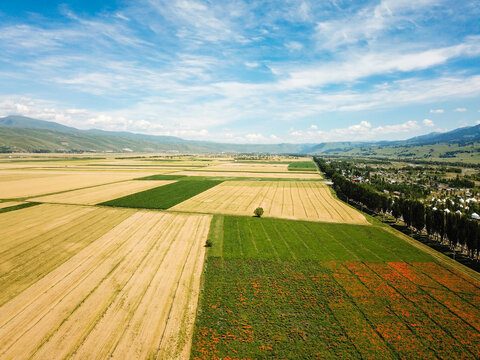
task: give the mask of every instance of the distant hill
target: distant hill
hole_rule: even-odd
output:
[[[347,156],[376,157],[385,157],[395,159],[458,159],[471,162],[480,160],[480,125],[456,129],[452,131],[441,133],[433,133],[401,141],[361,142],[323,142],[307,144],[293,144],[289,143],[275,144],[236,144],[218,143],[206,141],[193,141],[171,136],[161,136],[99,130],[98,129],[82,130],[48,121],[39,120],[21,116],[8,116],[0,119],[0,152],[165,152],[198,153],[261,153],[284,154],[317,154]]]
[[[442,133],[435,132],[422,136],[415,137],[408,140],[407,139],[407,143],[412,144],[431,144],[445,142],[453,143],[466,142],[476,142],[480,141],[480,124],[475,126],[465,127],[459,128],[448,132]]]
[[[21,116],[9,116],[0,119],[0,152],[162,152],[167,151],[189,153],[211,153],[215,152],[238,153],[302,153],[308,145],[300,144],[277,144],[273,145],[251,144],[228,144],[203,141],[192,141],[170,136],[162,136],[139,134],[127,132],[114,132],[95,129],[87,130],[81,130],[52,122],[39,120]]]
[[[57,131],[67,131],[65,132],[74,131],[72,132],[79,131],[75,128],[66,126],[53,122],[35,119],[22,116],[12,116],[14,115],[0,118],[0,126],[5,126],[19,128],[42,129]]]
[[[338,156],[370,158],[376,158],[409,161],[434,161],[446,163],[469,163],[476,166],[480,164],[480,125],[460,128],[448,132],[440,133],[432,133],[402,141],[361,143],[343,143],[343,148],[339,147],[335,148],[331,142],[322,152],[314,151],[319,154]]]

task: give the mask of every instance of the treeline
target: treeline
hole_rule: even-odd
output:
[[[476,168],[480,168],[480,163],[474,163],[458,161],[442,161],[432,160],[412,159],[408,159],[408,162],[413,164],[436,165],[440,166],[463,167]],[[382,161],[386,161],[388,162],[398,160],[403,160],[401,159],[392,159],[391,157],[371,156],[366,157],[366,161],[372,159]],[[344,155],[329,155],[328,156],[333,158],[344,159],[349,158]]]
[[[355,183],[347,179],[332,166],[323,159],[315,157],[314,160],[325,175],[331,179],[333,183],[334,189],[339,197],[348,200],[352,200],[366,207],[373,212],[378,213],[390,213],[397,219],[402,218],[408,227],[414,229],[419,232],[426,230],[428,234],[443,243],[446,239],[449,243],[451,248],[454,249],[459,245],[468,252],[469,257],[478,259],[479,255],[480,231],[480,227],[478,221],[470,219],[467,216],[455,213],[447,213],[442,210],[434,210],[430,207],[426,207],[421,201],[401,198],[393,198],[384,194],[379,193],[366,184]]]

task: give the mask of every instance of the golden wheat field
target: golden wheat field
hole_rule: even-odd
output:
[[[146,180],[140,181],[131,180],[112,184],[102,185],[84,189],[75,190],[57,194],[30,199],[30,200],[40,202],[46,202],[72,204],[77,204],[92,205],[107,201],[152,188],[169,184],[176,181],[150,181]]]
[[[14,201],[9,201],[5,202],[0,202],[0,209],[13,206],[19,205],[23,203],[24,202]]]
[[[211,217],[207,215],[191,215],[67,205],[43,204],[29,208],[0,214],[0,289],[0,359],[56,359],[63,358],[94,359],[115,358],[119,359],[160,358],[188,358],[204,257],[204,245],[208,232]]]
[[[82,188],[132,179],[153,174],[155,172],[141,171],[143,172],[133,171],[64,171],[41,170],[37,171],[3,171],[0,175],[0,198],[4,199],[28,197],[36,196],[63,191]]]
[[[204,192],[173,207],[172,210],[197,212],[243,215],[252,215],[255,207],[262,207],[265,211],[264,216],[315,221],[338,222],[353,224],[369,224],[365,217],[359,212],[333,197],[331,192],[327,185],[319,182],[267,181],[226,181]]]
[[[212,171],[230,171],[253,172],[260,172],[269,173],[274,172],[272,173],[279,172],[288,172],[288,164],[269,164],[257,163],[259,164],[251,163],[237,163],[231,162],[233,163],[225,163],[217,165],[211,166],[201,170]]]
[[[264,178],[279,179],[320,180],[323,178],[319,173],[297,173],[287,172],[283,173],[267,172],[253,172],[231,171],[181,171],[179,172],[172,173],[172,175],[199,176],[214,177],[229,177],[252,178]]]

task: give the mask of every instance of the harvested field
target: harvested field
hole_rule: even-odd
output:
[[[63,203],[68,204],[79,204],[92,205],[107,201],[142,191],[156,187],[165,185],[175,182],[173,181],[133,181],[128,181],[111,184],[97,186],[85,189],[76,190],[58,194],[31,199],[31,200],[41,202]]]
[[[208,254],[204,291],[196,324],[192,355],[194,359],[431,359],[477,359],[480,352],[480,283],[462,273],[436,263],[434,258],[381,228],[377,227],[226,216],[217,216],[212,227],[220,223],[218,217],[223,219],[223,232],[217,231]]]
[[[256,164],[252,163],[248,164],[242,163],[225,163],[221,164],[202,169],[201,171],[225,171],[256,172],[263,172],[267,173],[274,172],[272,173],[279,172],[287,172],[288,164]]]
[[[188,358],[203,264],[205,240],[207,236],[211,217],[200,215],[185,215],[116,209],[43,204],[38,206],[0,215],[0,261],[0,359],[41,359],[64,358],[92,359],[119,358],[129,359],[172,358]]]
[[[15,201],[10,201],[6,202],[0,202],[0,209],[1,209],[18,205],[23,204],[23,202]]]
[[[242,215],[252,215],[255,207],[262,207],[265,211],[264,216],[315,221],[338,222],[357,224],[369,224],[362,214],[333,197],[328,186],[319,182],[299,182],[261,181],[257,182],[251,181],[227,181],[173,207],[172,210],[184,211]]]
[[[0,213],[2,213],[19,210],[22,209],[38,205],[41,203],[33,202],[23,202],[16,205],[0,208]]]
[[[172,173],[172,175],[200,176],[211,177],[225,177],[258,178],[286,179],[310,179],[321,180],[322,178],[319,173],[309,173],[287,172],[283,173],[253,172],[245,172],[237,171],[239,172],[229,171],[183,171]]]
[[[70,190],[133,179],[138,177],[151,175],[153,172],[132,172],[86,171],[55,171],[43,170],[45,171],[5,172],[0,174],[14,176],[13,179],[4,180],[0,178],[0,198],[4,199],[15,198],[30,197]]]

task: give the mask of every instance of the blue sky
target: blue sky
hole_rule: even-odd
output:
[[[0,115],[20,114],[85,129],[92,128],[178,136],[183,138],[244,143],[310,142],[402,139],[434,131],[442,131],[478,123],[480,119],[480,1],[404,0],[324,0],[249,1],[243,0],[203,1],[184,0],[32,1],[2,1],[0,11]]]

